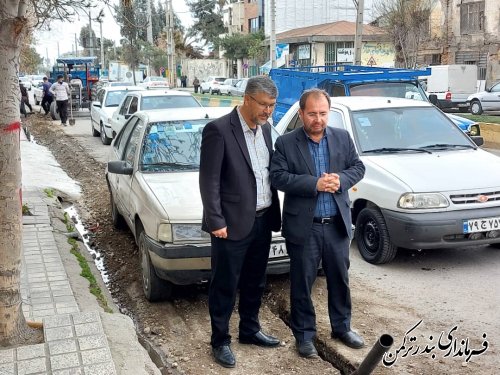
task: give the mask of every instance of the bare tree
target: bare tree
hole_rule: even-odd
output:
[[[379,17],[379,26],[386,29],[393,39],[396,52],[396,67],[416,68],[417,58],[419,47],[429,32],[429,19],[433,4],[436,0],[377,0],[374,4],[374,8]]]
[[[18,79],[20,50],[24,40],[35,27],[41,27],[52,19],[69,19],[77,10],[88,6],[90,1],[66,0],[0,0],[0,148],[0,347],[29,343],[41,333],[32,329],[27,325],[21,308],[20,279],[22,243],[22,201],[20,139],[20,99]]]

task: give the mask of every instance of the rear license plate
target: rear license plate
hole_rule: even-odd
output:
[[[284,242],[277,242],[275,243],[271,243],[269,255],[269,258],[276,258],[286,256],[288,255],[285,244]]]
[[[485,232],[493,230],[500,230],[500,217],[495,217],[491,218],[485,218],[463,221],[463,232],[464,234],[480,232]]]

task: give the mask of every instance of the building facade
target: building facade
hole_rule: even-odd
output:
[[[422,45],[418,53],[420,65],[459,64],[469,64],[478,66],[478,78],[485,81],[487,87],[500,79],[500,1],[496,0],[435,0],[433,4],[429,21],[429,34],[427,40]]]

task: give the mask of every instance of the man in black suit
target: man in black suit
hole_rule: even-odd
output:
[[[202,229],[211,234],[211,263],[212,273],[209,291],[209,307],[212,331],[211,340],[212,350],[215,360],[224,367],[235,367],[235,359],[230,347],[229,322],[235,303],[238,287],[240,292],[239,305],[239,343],[271,347],[279,345],[279,340],[262,332],[258,316],[265,285],[265,276],[271,241],[271,231],[279,231],[281,224],[279,201],[276,190],[270,186],[269,169],[272,150],[271,128],[267,120],[271,115],[276,102],[277,89],[271,78],[260,76],[249,79],[241,105],[228,114],[206,125],[202,136],[199,179],[203,208]]]
[[[328,307],[333,336],[352,348],[360,348],[364,346],[363,339],[350,328],[351,303],[348,279],[349,257],[349,248],[351,236],[351,216],[348,190],[363,178],[365,168],[356,151],[352,139],[346,130],[328,127],[328,117],[330,110],[330,98],[325,91],[318,89],[311,89],[304,92],[299,103],[299,114],[304,126],[282,136],[277,139],[271,165],[271,175],[272,185],[285,193],[282,234],[285,238],[290,260],[291,302],[291,327],[295,337],[298,351],[301,356],[308,358],[318,356],[313,342],[316,332],[316,323],[314,307],[311,298],[311,291],[321,262],[326,276],[328,291]]]

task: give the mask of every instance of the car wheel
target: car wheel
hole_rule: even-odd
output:
[[[473,100],[475,101],[472,101],[470,108],[472,114],[477,115],[481,115],[483,111],[482,108],[481,103],[477,100]]]
[[[145,234],[143,230],[141,230],[138,241],[141,270],[143,289],[146,299],[151,302],[154,302],[167,299],[171,297],[173,286],[170,282],[161,279],[157,276],[153,266],[152,266],[147,246]]]
[[[494,243],[489,245],[493,247],[493,248],[500,249],[500,243]]]
[[[35,105],[39,105],[40,103],[40,102],[34,94],[34,97]]]
[[[100,137],[103,144],[104,145],[110,145],[112,140],[111,138],[107,137],[107,136],[105,132],[104,126],[101,122],[100,127]]]
[[[387,263],[393,260],[397,252],[397,247],[392,244],[390,239],[388,230],[383,216],[378,208],[364,208],[359,214],[356,223],[355,235],[358,248],[361,255],[368,262],[374,264],[382,264]]]
[[[60,120],[60,117],[58,112],[57,109],[56,101],[55,100],[51,103],[50,108],[50,113],[52,120]]]
[[[113,195],[110,190],[110,203],[111,209],[112,223],[115,228],[120,230],[125,228],[127,226],[123,217],[119,212],[114,199]]]

